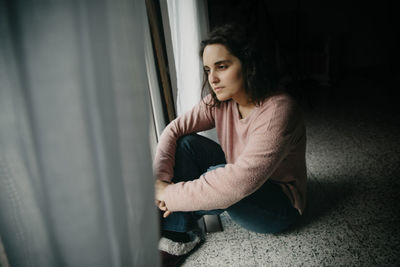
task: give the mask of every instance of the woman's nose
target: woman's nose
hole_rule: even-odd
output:
[[[219,82],[219,79],[215,72],[211,71],[213,72],[210,72],[210,75],[209,80],[211,84],[215,84]]]

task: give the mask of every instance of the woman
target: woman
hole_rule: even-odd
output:
[[[203,61],[205,80],[203,91],[208,90],[207,94],[200,103],[191,110],[171,122],[166,128],[160,138],[154,162],[154,170],[156,178],[156,204],[163,213],[161,224],[162,236],[159,247],[163,254],[163,261],[178,262],[200,242],[199,238],[191,232],[197,226],[196,222],[203,214],[219,214],[225,210],[236,223],[251,231],[262,233],[276,233],[284,230],[298,220],[306,206],[306,165],[305,158],[306,136],[301,110],[290,96],[280,90],[271,75],[273,68],[267,68],[270,64],[257,54],[254,43],[239,26],[226,25],[214,29],[206,40],[202,41],[200,54]],[[216,128],[220,145],[195,133],[213,128]]]

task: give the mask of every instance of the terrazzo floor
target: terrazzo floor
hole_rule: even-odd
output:
[[[381,88],[382,84],[378,82],[374,83],[362,79],[337,88],[318,100],[318,105],[305,109],[308,142],[307,146],[308,188],[308,209],[301,222],[294,228],[284,233],[273,235],[256,234],[243,229],[232,221],[227,213],[220,215],[224,231],[207,234],[205,243],[187,258],[183,266],[362,266],[400,266],[399,204],[400,200],[400,177],[399,164],[400,144],[399,140],[400,134],[399,109],[394,99],[382,93],[378,96],[373,94],[368,98],[363,94],[340,100],[351,86],[358,86],[361,94],[364,86]]]

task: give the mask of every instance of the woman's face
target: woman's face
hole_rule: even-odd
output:
[[[240,60],[229,52],[223,44],[212,44],[206,46],[203,53],[203,63],[205,72],[208,76],[208,81],[216,96],[219,101],[223,101],[231,99],[235,100],[239,104],[244,101],[248,102],[244,87],[244,81],[242,71],[242,66]]]

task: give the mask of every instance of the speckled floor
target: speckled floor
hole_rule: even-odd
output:
[[[363,94],[340,101],[341,97],[352,86],[359,86],[359,93],[363,90],[362,86],[375,86],[379,90],[380,83],[373,84],[364,80],[346,84],[348,87],[337,88],[317,101],[318,105],[305,110],[308,137],[307,158],[309,180],[308,193],[308,210],[300,224],[290,231],[275,235],[265,235],[252,233],[235,224],[225,212],[221,216],[224,231],[207,234],[205,243],[186,260],[183,266],[400,266],[400,236],[399,231],[400,219],[399,215],[400,199],[400,173],[399,169],[400,137],[399,109],[396,101],[387,97],[381,92],[379,97],[373,94],[367,100]]]

